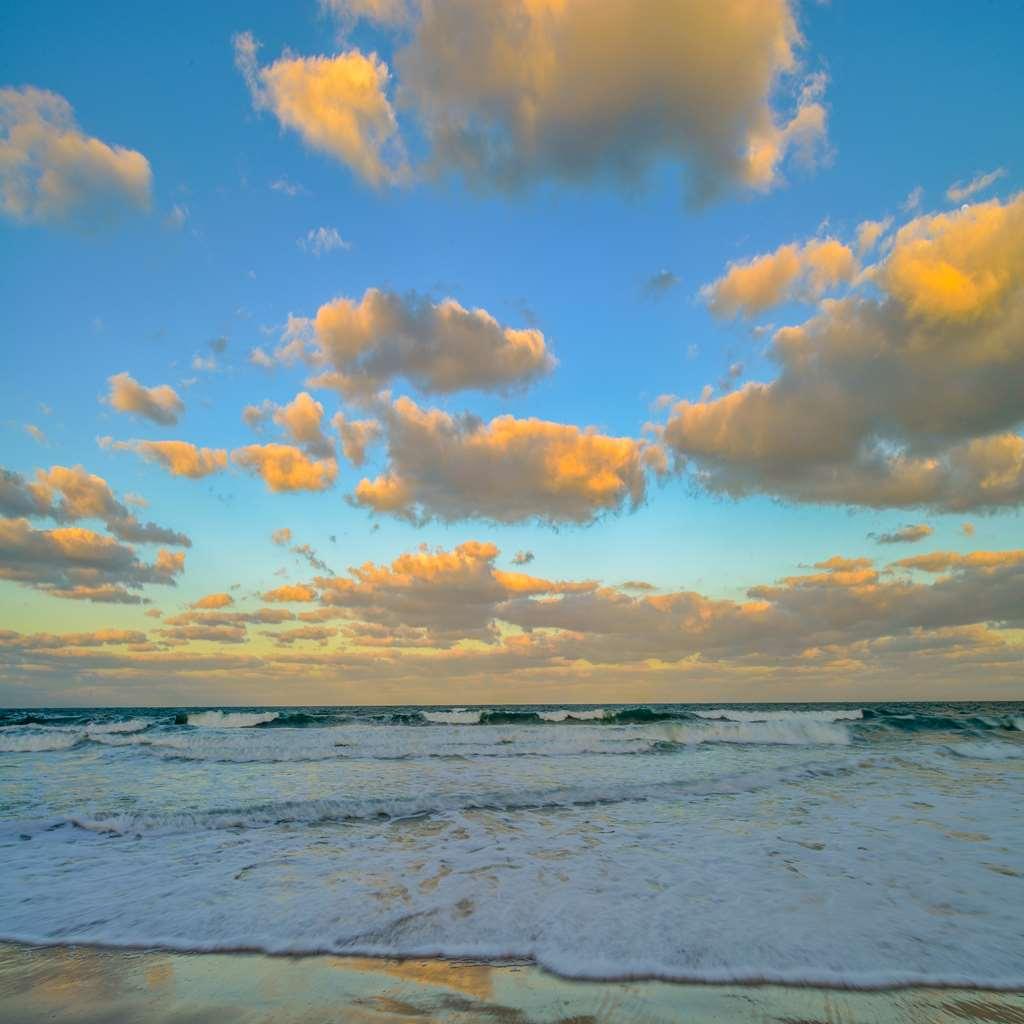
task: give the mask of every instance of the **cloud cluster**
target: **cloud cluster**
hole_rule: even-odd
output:
[[[977,679],[978,695],[1011,694],[1020,677],[1019,631],[1024,627],[1024,551],[929,552],[879,567],[869,558],[834,556],[799,574],[750,588],[742,600],[717,599],[688,589],[658,592],[640,580],[609,588],[594,581],[549,580],[496,568],[500,552],[494,544],[469,540],[450,550],[421,548],[383,564],[368,562],[339,577],[317,578],[305,585],[320,596],[296,614],[286,608],[194,608],[167,618],[143,651],[138,633],[123,631],[55,637],[0,631],[0,686],[46,684],[61,693],[68,682],[148,686],[162,679],[177,703],[186,703],[198,682],[206,692],[270,701],[286,685],[294,700],[322,702],[328,693],[353,698],[369,684],[383,701],[464,702],[486,684],[489,700],[564,700],[587,693],[590,700],[637,699],[723,699],[722,694],[793,700],[808,695],[893,699],[893,678],[900,679],[899,696],[916,698],[963,694],[963,678]],[[274,644],[243,648],[249,626],[259,626]],[[271,630],[295,622],[281,634]]]
[[[184,410],[184,403],[175,390],[169,385],[147,387],[137,382],[126,371],[109,377],[110,390],[106,400],[111,407],[120,412],[135,414],[162,425],[175,425]]]
[[[1024,497],[1024,439],[1016,432],[1024,416],[1024,197],[1022,193],[1005,202],[993,201],[942,214],[917,216],[897,231],[884,258],[861,275],[864,284],[842,299],[823,301],[817,313],[803,324],[776,331],[770,354],[781,370],[771,383],[754,382],[713,401],[675,404],[664,430],[664,441],[707,489],[737,496],[760,491],[800,501],[891,507],[925,506],[944,511],[988,510],[1019,505]]]
[[[25,517],[0,519],[0,578],[12,580],[56,597],[108,603],[140,604],[145,600],[138,592],[145,584],[174,585],[174,577],[184,570],[184,554],[161,549],[152,564],[140,561],[131,546],[83,527],[61,527],[50,530],[36,530]]]
[[[152,177],[149,162],[137,151],[107,144],[80,131],[68,100],[55,93],[29,86],[0,89],[0,211],[22,223],[67,224],[86,229],[107,225],[127,210],[147,210],[150,204]]]
[[[0,515],[22,517],[48,517],[62,524],[87,519],[101,520],[115,537],[122,541],[140,543],[159,543],[188,547],[192,544],[186,535],[151,522],[143,523],[116,497],[104,478],[87,472],[82,466],[68,467],[56,465],[47,470],[38,469],[33,480],[27,480],[19,474],[0,467]]]
[[[477,186],[512,190],[549,178],[578,183],[607,179],[632,188],[656,162],[671,161],[685,169],[689,194],[700,202],[731,188],[767,189],[778,183],[788,156],[812,165],[824,148],[827,116],[823,103],[824,75],[802,75],[798,55],[803,43],[790,0],[718,0],[649,0],[640,9],[630,0],[491,0],[362,0],[352,5],[326,0],[346,32],[359,17],[400,31],[408,41],[394,56],[397,84],[391,102],[392,70],[376,55],[349,48],[332,57],[284,57],[262,68],[257,61],[258,44],[248,32],[235,37],[236,64],[248,84],[255,108],[272,110],[282,125],[298,132],[309,145],[335,157],[372,185],[401,182],[411,178],[395,108],[414,118],[430,149],[421,172],[460,172]]]
[[[532,418],[522,420],[505,414],[485,423],[470,415],[454,416],[438,409],[423,409],[408,398],[399,398],[385,409],[388,461],[385,472],[374,479],[365,478],[355,487],[354,502],[376,511],[414,520],[436,518],[447,522],[472,517],[507,523],[529,521],[589,523],[603,513],[638,507],[645,500],[649,469],[663,475],[667,470],[664,453],[655,445],[628,437],[613,437],[589,429]]]
[[[284,358],[299,354],[324,371],[311,385],[335,388],[348,397],[371,394],[399,377],[405,378],[425,393],[448,393],[469,389],[503,392],[526,385],[549,372],[556,365],[539,330],[505,327],[484,309],[467,309],[450,297],[439,302],[412,293],[404,295],[370,287],[359,300],[340,297],[320,307],[314,318],[290,318],[280,355]]]

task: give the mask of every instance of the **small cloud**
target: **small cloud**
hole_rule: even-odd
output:
[[[48,441],[43,431],[34,424],[26,424],[24,428],[27,434],[28,434],[38,443],[42,445],[47,445]]]
[[[533,561],[535,557],[533,552],[528,550],[521,550],[516,552],[512,560],[512,564],[517,565],[525,565]]]
[[[220,336],[211,340],[209,346],[211,350],[218,354],[223,354],[228,346],[228,338],[224,336]]]
[[[273,367],[274,363],[273,358],[261,347],[257,346],[252,349],[249,354],[249,362],[254,365],[269,369]]]
[[[143,496],[131,492],[123,494],[123,499],[125,503],[136,507],[143,508],[148,507],[149,503]]]
[[[297,243],[299,248],[309,252],[318,257],[324,254],[340,249],[351,250],[351,242],[345,241],[335,227],[319,227],[309,230],[304,238],[300,238]]]
[[[692,360],[696,359],[699,355],[699,346],[695,343],[691,343],[687,348],[687,359]]]
[[[951,202],[957,203],[965,201],[976,194],[987,189],[997,181],[1007,175],[1005,168],[1000,167],[990,172],[982,173],[977,175],[967,183],[958,182],[950,186],[945,194]]]
[[[920,206],[923,196],[924,191],[922,186],[918,185],[909,193],[901,208],[906,212],[911,212],[917,210]]]
[[[677,395],[670,393],[664,393],[657,396],[651,405],[652,411],[660,411],[672,405],[680,399]]]
[[[46,403],[41,402],[38,403],[40,411],[43,415],[48,416],[52,415],[52,408]]]
[[[961,524],[961,532],[968,537],[973,537],[975,534],[975,525],[968,521]]]
[[[294,198],[300,195],[305,195],[309,194],[307,189],[301,184],[290,182],[287,178],[283,177],[272,182],[269,186],[271,190],[278,192],[290,198]]]
[[[868,537],[881,544],[915,543],[933,534],[933,528],[925,524],[909,524],[895,531],[879,534],[869,533]]]
[[[189,211],[188,207],[182,204],[175,204],[168,215],[164,218],[164,226],[172,230],[181,230],[184,226],[189,216]]]
[[[284,527],[274,531],[271,535],[272,542],[277,545],[282,546],[290,544],[292,537],[292,532],[290,528]]]
[[[640,580],[628,580],[621,583],[619,589],[636,591],[641,592],[648,592],[656,590],[656,586],[648,582]]]
[[[662,296],[680,283],[677,275],[668,269],[662,269],[647,279],[644,285],[644,292],[648,297],[657,298]]]
[[[741,362],[734,362],[729,367],[726,373],[718,382],[718,390],[723,393],[728,393],[733,389],[738,379],[742,374],[744,369],[744,364]]]
[[[212,356],[204,356],[197,353],[193,359],[191,365],[193,369],[208,372],[213,372],[218,369],[217,360]]]

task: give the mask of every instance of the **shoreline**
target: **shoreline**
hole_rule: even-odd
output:
[[[934,1022],[1024,1024],[1024,991],[961,986],[907,985],[871,989],[764,982],[671,981],[656,979],[600,980],[563,978],[529,962],[417,957],[403,958],[324,954],[270,954],[253,951],[186,952],[76,944],[31,944],[0,941],[0,1007],[5,1018],[25,1024],[54,1020],[96,1024],[125,1020],[167,1022],[193,1021],[300,1024],[329,1020],[369,1022],[421,1021],[562,1024],[640,1020],[654,1024],[684,1019],[690,1024],[800,1021],[812,1024],[838,1020],[880,1022],[901,1019]]]

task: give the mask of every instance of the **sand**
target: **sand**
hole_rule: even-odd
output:
[[[177,953],[102,949],[78,946],[37,947],[0,943],[0,1019],[6,1024],[67,1021],[77,1024],[111,1024],[134,1021],[167,1024],[313,1024],[332,1022],[400,1022],[462,1024],[479,1021],[494,1024],[621,1022],[668,1022],[740,1024],[871,1024],[875,1022],[1024,1024],[1024,994],[924,988],[866,992],[778,986],[685,985],[653,981],[607,983],[568,981],[526,964],[491,965],[440,960],[397,960],[331,956],[281,957],[239,953]]]

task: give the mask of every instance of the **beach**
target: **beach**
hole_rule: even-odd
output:
[[[14,1024],[60,1021],[72,1024],[108,1024],[135,1020],[161,1024],[315,1024],[338,1022],[365,1024],[490,1022],[497,1024],[607,1024],[624,1021],[657,1024],[685,1021],[689,1024],[879,1024],[898,1020],[915,1024],[1021,1024],[1024,1020],[1024,994],[952,988],[910,988],[882,991],[858,991],[770,985],[693,985],[653,981],[596,982],[561,979],[527,964],[496,965],[428,959],[397,960],[331,956],[275,957],[257,954],[190,954],[70,946],[40,947],[0,944],[0,1004],[4,1021]]]

